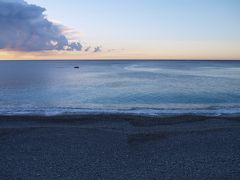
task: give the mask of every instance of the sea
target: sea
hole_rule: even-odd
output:
[[[137,60],[122,60],[74,61],[70,60],[40,61],[0,61],[0,115],[42,115],[46,116],[65,115],[95,114],[108,113],[158,116],[173,115],[182,115],[191,114],[216,116],[223,115],[233,115],[240,114],[240,61],[183,61],[171,60],[167,61]]]

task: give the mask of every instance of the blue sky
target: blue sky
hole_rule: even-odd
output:
[[[28,3],[39,5],[45,8],[48,19],[55,21],[72,28],[80,32],[80,38],[83,43],[95,46],[102,46],[105,51],[109,49],[118,49],[118,56],[123,48],[125,57],[129,52],[131,57],[148,56],[149,54],[142,55],[144,52],[152,51],[153,57],[160,58],[182,58],[186,57],[193,58],[198,58],[200,53],[204,53],[210,58],[222,58],[215,53],[226,49],[226,54],[221,57],[224,59],[230,55],[236,59],[240,58],[238,45],[240,45],[240,0],[100,0],[61,0],[57,1],[41,0],[27,0]],[[171,52],[176,53],[175,57],[167,54]],[[192,51],[185,55],[188,51]]]
[[[240,1],[238,0],[131,0],[133,1],[125,0],[87,0],[59,0],[58,2],[46,0],[27,0],[29,2],[40,5],[46,8],[48,16],[52,19],[57,20],[69,26],[75,27],[85,35],[94,39],[121,40],[192,40],[231,40],[240,39]]]

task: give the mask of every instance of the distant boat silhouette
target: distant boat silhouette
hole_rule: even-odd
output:
[[[76,66],[73,68],[78,69],[79,69],[79,66]]]

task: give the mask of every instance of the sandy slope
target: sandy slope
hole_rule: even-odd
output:
[[[90,115],[86,116],[39,117],[0,117],[0,179],[117,179],[238,179],[240,175],[240,117],[229,118],[223,117],[216,118],[208,117],[188,116],[168,118],[160,118],[142,117],[122,115]]]

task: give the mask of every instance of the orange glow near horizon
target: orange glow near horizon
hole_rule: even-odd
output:
[[[111,59],[184,59],[219,60],[240,60],[240,43],[231,43],[227,42],[225,43],[211,42],[205,43],[207,42],[162,42],[161,44],[158,42],[154,42],[148,43],[149,45],[145,47],[137,49],[132,47],[137,47],[138,42],[134,42],[128,49],[124,50],[116,50],[112,51],[104,50],[101,52],[96,53],[92,52],[65,51],[48,51],[28,52],[24,52],[8,50],[0,50],[0,60],[62,60],[66,60],[70,59],[75,60],[80,60]],[[111,47],[115,45],[107,45]],[[150,48],[154,46],[156,48]]]
[[[140,52],[122,53],[101,52],[99,53],[72,53],[63,51],[59,52],[52,51],[50,52],[24,52],[10,51],[4,52],[6,51],[0,51],[0,60],[101,60],[128,59],[153,59],[151,60],[157,59],[155,60],[162,59],[184,59],[189,60],[193,59],[200,60],[240,60],[240,56],[237,54],[226,54],[219,52],[219,56],[212,53],[198,53],[200,54],[192,53],[185,54],[182,52],[174,52],[174,54],[169,54],[165,52],[154,52],[156,53],[150,52],[144,52],[138,51]]]

